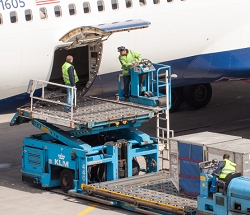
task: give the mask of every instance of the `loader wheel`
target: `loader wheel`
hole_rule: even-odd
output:
[[[61,189],[66,193],[74,187],[74,180],[73,182],[74,178],[73,173],[72,171],[67,169],[63,169],[60,175],[60,179]]]

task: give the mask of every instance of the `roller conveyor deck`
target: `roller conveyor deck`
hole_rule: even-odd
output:
[[[30,104],[21,107],[17,109],[16,120],[12,120],[12,125],[19,124],[18,117],[25,118],[29,120],[34,119],[42,120],[46,122],[72,128],[90,128],[114,124],[117,126],[120,124],[125,124],[129,122],[135,122],[138,120],[147,120],[153,117],[158,113],[163,111],[163,108],[154,107],[150,107],[129,102],[125,102],[113,100],[103,99],[95,97],[78,97],[77,102],[77,109],[71,112],[65,112],[65,106],[59,105],[58,103],[54,103],[38,102],[34,104],[32,110]]]

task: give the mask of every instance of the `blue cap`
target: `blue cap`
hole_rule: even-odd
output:
[[[118,52],[120,52],[126,49],[124,46],[121,46],[117,48],[118,50]]]

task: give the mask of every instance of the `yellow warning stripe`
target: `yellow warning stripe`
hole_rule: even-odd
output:
[[[139,197],[131,196],[130,195],[117,192],[105,189],[99,188],[97,188],[91,185],[82,184],[81,186],[82,190],[86,189],[90,189],[94,191],[99,191],[101,192],[110,194],[118,196],[125,198],[136,200],[141,202],[145,202],[146,203],[160,206],[168,208],[173,210],[180,211],[184,211],[184,208],[170,205],[169,204],[165,204],[160,202],[156,202],[151,200],[144,199]]]
[[[84,215],[88,213],[94,209],[98,206],[98,204],[94,204],[90,206],[81,212],[76,215]]]

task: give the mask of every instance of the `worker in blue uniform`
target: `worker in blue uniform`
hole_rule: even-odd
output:
[[[62,69],[62,73],[63,79],[65,83],[66,86],[70,86],[75,88],[74,90],[67,88],[67,94],[66,103],[72,105],[73,105],[73,102],[76,88],[76,84],[79,80],[79,79],[73,65],[73,57],[70,55],[69,54],[66,58],[66,62],[63,64]],[[66,108],[66,112],[69,112],[70,110],[70,106],[67,105]]]
[[[223,156],[223,160],[221,161],[219,161],[218,168],[213,172],[220,177],[218,178],[224,180],[229,173],[234,173],[236,170],[236,164],[229,160],[230,159],[230,155],[228,154],[224,154]]]
[[[130,72],[129,72],[132,67],[135,66],[137,61],[141,61],[141,56],[138,52],[126,49],[124,46],[122,46],[118,47],[118,52],[120,52],[119,59],[119,60],[122,66],[122,71],[124,86],[124,94],[125,100],[128,100],[129,96],[130,75]]]

